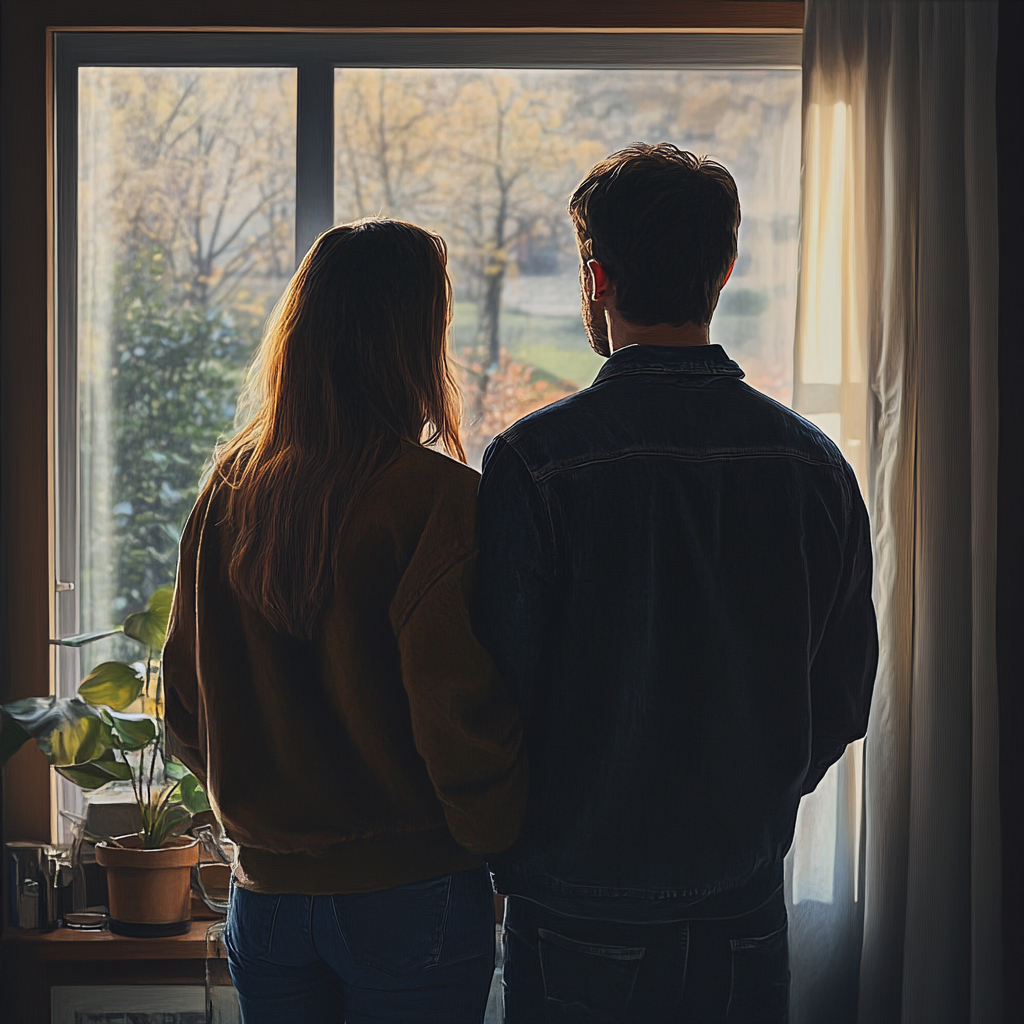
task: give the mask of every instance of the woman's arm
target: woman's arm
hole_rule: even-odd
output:
[[[473,633],[469,612],[476,588],[477,556],[475,549],[450,565],[426,590],[400,622],[394,623],[401,656],[403,680],[409,701],[415,742],[444,810],[452,837],[471,852],[482,854],[502,852],[514,843],[525,813],[528,777],[518,712],[490,658]]]
[[[200,498],[189,517],[181,537],[175,589],[162,660],[163,681],[165,688],[165,720],[171,735],[171,752],[190,768],[205,787],[206,781],[206,752],[200,726],[200,701],[196,655],[197,616],[196,611],[197,564],[201,538],[211,494],[206,494]]]

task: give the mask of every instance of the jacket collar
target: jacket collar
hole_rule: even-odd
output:
[[[692,346],[649,346],[633,345],[618,350],[610,356],[595,378],[595,384],[616,376],[639,373],[676,373],[743,377],[744,373],[737,363],[730,359],[719,344]]]

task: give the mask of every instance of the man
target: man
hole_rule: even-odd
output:
[[[851,740],[864,736],[877,658],[868,519],[853,472],[830,440],[794,413],[742,383],[742,370],[708,336],[709,321],[736,258],[740,212],[735,183],[724,167],[667,145],[636,144],[596,165],[569,201],[582,260],[583,317],[592,346],[609,359],[590,388],[521,420],[496,438],[486,454],[480,494],[482,589],[479,629],[520,701],[531,768],[530,804],[518,842],[492,866],[499,892],[507,893],[505,995],[507,1021],[786,1021],[788,1010],[788,953],[782,873],[801,795],[812,790]]]

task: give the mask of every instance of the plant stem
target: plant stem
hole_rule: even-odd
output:
[[[160,737],[161,720],[159,714],[157,714],[157,734],[154,740],[147,786],[148,792],[148,799],[152,802],[152,784],[155,767],[155,762],[157,754],[157,750],[160,745],[161,735]],[[152,663],[153,647],[147,647],[146,674],[146,691],[148,697],[152,668]],[[159,706],[155,709],[159,712]],[[159,691],[157,697],[159,700]]]
[[[152,799],[152,783],[154,774],[157,751],[159,744],[159,735],[153,740],[153,747],[149,772],[147,788],[148,792],[148,797]]]
[[[127,753],[121,752],[125,762],[129,768],[130,775],[130,779],[137,804],[140,810],[140,817],[143,817],[143,804],[141,799],[139,790],[136,786],[135,775],[134,771]],[[144,827],[144,819],[143,824]]]

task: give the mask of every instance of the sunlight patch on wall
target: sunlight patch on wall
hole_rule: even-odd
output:
[[[794,904],[809,900],[826,903],[833,903],[837,831],[838,763],[832,766],[814,791],[802,798],[797,817],[794,847],[792,886]]]

